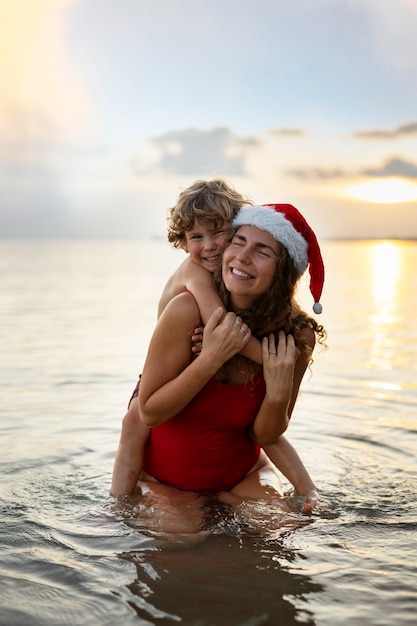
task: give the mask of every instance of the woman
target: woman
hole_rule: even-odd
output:
[[[260,446],[272,445],[286,429],[298,394],[300,384],[311,357],[317,335],[320,341],[324,336],[324,329],[299,309],[294,299],[294,292],[299,278],[310,264],[311,287],[317,313],[324,275],[322,260],[314,234],[296,209],[290,205],[271,205],[259,207],[243,207],[234,221],[234,235],[223,256],[221,277],[217,281],[228,312],[218,308],[206,325],[199,358],[192,359],[191,331],[200,323],[200,310],[189,292],[178,295],[169,303],[158,321],[143,370],[139,395],[139,414],[151,432],[145,452],[143,479],[154,492],[169,494],[169,488],[213,494],[229,502],[232,498],[269,499],[282,497],[280,478]],[[251,336],[251,329],[262,341],[263,367],[238,355]]]

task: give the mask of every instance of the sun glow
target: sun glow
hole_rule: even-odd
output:
[[[391,309],[394,305],[396,295],[397,285],[401,268],[401,258],[399,245],[393,242],[383,241],[374,244],[370,251],[373,270],[373,292],[374,300],[379,309],[380,313],[384,310]]]
[[[66,35],[67,21],[67,11],[79,0],[0,0],[0,39],[2,47],[0,58],[0,133],[7,143],[13,141],[16,137],[23,142],[34,136],[42,138],[51,135],[59,130],[67,133],[72,137],[73,132],[88,122],[89,104],[86,88],[74,68],[74,61],[70,62],[70,51]]]
[[[370,250],[373,273],[373,296],[375,307],[374,313],[371,318],[370,336],[372,337],[373,348],[371,352],[371,367],[380,371],[388,371],[394,368],[397,353],[394,349],[395,341],[394,329],[398,319],[399,282],[401,271],[401,247],[395,242],[383,241],[374,244]],[[380,387],[378,392],[382,392],[387,387]]]
[[[387,204],[417,200],[417,184],[400,178],[391,177],[389,178],[377,179],[358,184],[351,187],[347,190],[348,195],[354,198],[370,202]]]

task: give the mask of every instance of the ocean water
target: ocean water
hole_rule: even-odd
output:
[[[248,505],[247,515],[257,522],[257,532],[249,532],[235,521],[219,518],[209,535],[192,539],[158,534],[146,528],[146,516],[133,500],[118,504],[109,494],[112,466],[126,404],[141,368],[154,324],[158,297],[165,280],[184,257],[162,241],[1,241],[0,246],[0,622],[1,626],[122,625],[246,626],[307,624],[321,626],[339,625],[400,626],[417,623],[417,492],[416,488],[417,416],[417,282],[417,242],[360,241],[350,242],[325,241],[322,246],[327,272],[321,320],[328,331],[328,350],[316,352],[312,373],[304,379],[300,398],[287,433],[332,509],[308,517],[299,513],[299,500],[290,496],[295,512],[281,516],[264,505]],[[304,283],[299,296],[308,308],[312,303]]]

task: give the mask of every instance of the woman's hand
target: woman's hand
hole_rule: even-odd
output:
[[[220,364],[219,367],[239,352],[240,352],[250,339],[251,332],[247,324],[243,323],[241,318],[231,311],[224,315],[224,309],[219,307],[210,317],[204,329],[200,356],[204,354],[219,360]]]
[[[277,342],[272,332],[268,337],[264,337],[262,343],[263,368],[266,387],[266,394],[270,404],[279,406],[288,405],[291,400],[295,367],[297,358],[299,352],[295,345],[294,337],[290,334],[287,337],[283,331],[279,331]]]

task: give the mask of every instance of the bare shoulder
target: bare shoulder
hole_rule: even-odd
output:
[[[209,273],[208,271],[193,261],[191,257],[187,256],[182,262],[171,276],[170,281],[176,284],[178,288],[178,293],[185,288],[187,279],[191,276],[201,273]]]
[[[189,257],[181,266],[182,273],[182,277],[185,287],[186,287],[195,281],[197,281],[212,285],[212,275],[210,271],[195,262]]]
[[[196,300],[190,292],[184,291],[171,299],[166,306],[161,316],[161,321],[172,324],[172,328],[176,327],[180,324],[186,324],[197,325],[200,320],[200,312]]]

